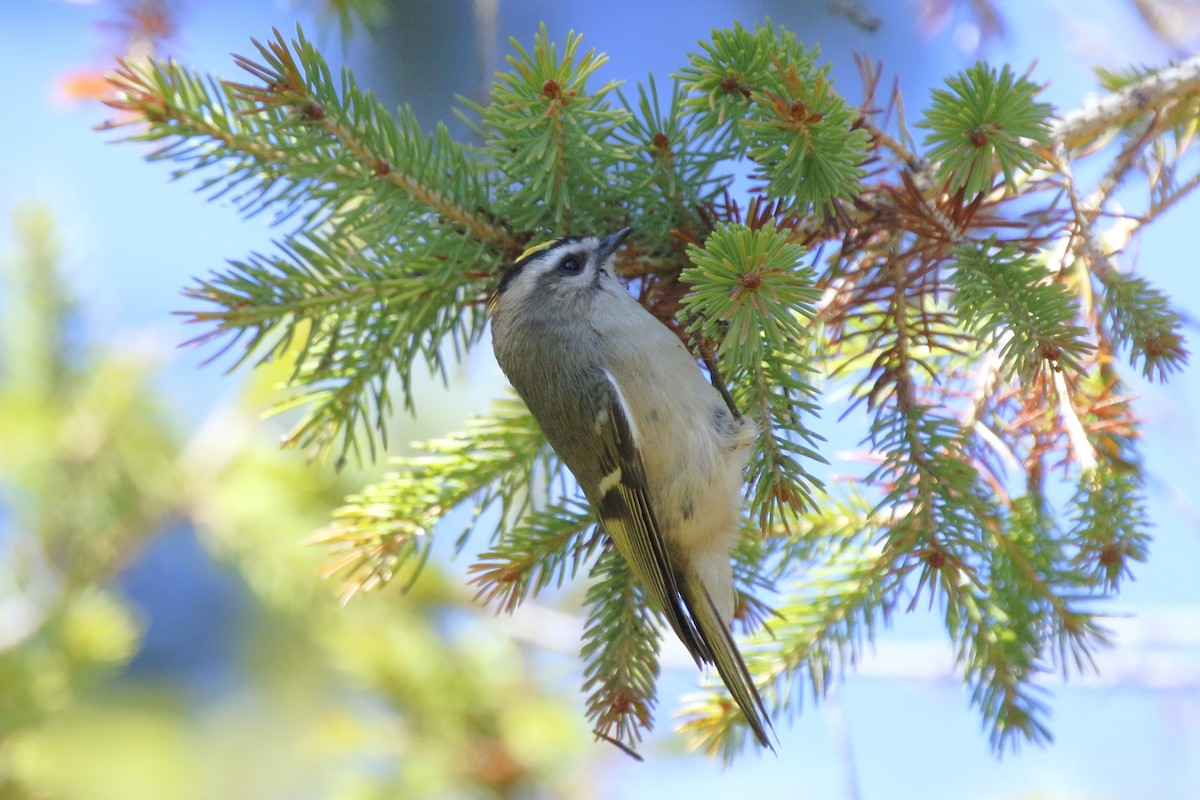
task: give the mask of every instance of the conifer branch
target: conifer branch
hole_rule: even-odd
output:
[[[576,500],[567,500],[553,507],[532,513],[525,522],[500,535],[500,541],[489,550],[479,555],[468,571],[473,574],[472,583],[480,587],[476,597],[488,602],[497,601],[500,609],[510,613],[528,597],[537,593],[552,583],[560,587],[567,578],[574,579],[580,566],[589,559],[603,539],[591,511]]]
[[[276,29],[275,38],[264,44],[252,39],[262,63],[244,56],[234,56],[236,64],[260,82],[256,85],[224,82],[249,109],[262,110],[279,107],[303,123],[325,131],[330,140],[357,157],[357,161],[337,165],[340,177],[357,180],[366,175],[384,180],[478,240],[514,258],[521,246],[510,234],[476,211],[469,210],[435,187],[429,179],[429,161],[454,152],[459,146],[451,141],[443,126],[438,128],[437,143],[421,143],[421,133],[403,112],[399,124],[368,94],[360,93],[347,73],[343,73],[340,95],[334,93],[332,77],[314,46],[299,32],[290,45]],[[483,197],[481,190],[463,193],[477,200]],[[404,144],[417,143],[417,149],[404,148]]]
[[[1161,109],[1186,108],[1193,104],[1200,93],[1200,56],[1194,56],[1179,63],[1144,76],[1112,93],[1064,115],[1051,126],[1050,136],[1054,142],[1061,143],[1070,151],[1079,150],[1094,142],[1109,131],[1125,127],[1132,121]]]
[[[681,312],[692,319],[687,332],[716,343],[726,370],[734,380],[734,398],[759,424],[759,435],[749,470],[752,477],[751,508],[765,528],[787,507],[799,512],[813,505],[812,494],[820,484],[805,468],[803,459],[821,460],[815,449],[818,437],[807,429],[800,413],[815,414],[815,390],[807,381],[805,366],[799,355],[806,350],[805,322],[813,317],[817,291],[812,287],[813,271],[802,265],[805,249],[789,242],[787,234],[767,228],[722,226],[710,235],[703,249],[691,244],[687,252],[694,266],[680,274],[681,280],[692,285]]]
[[[795,686],[800,675],[808,681],[814,701],[823,697],[835,674],[854,664],[863,644],[871,640],[878,614],[886,615],[885,592],[889,583],[887,567],[881,565],[879,546],[872,544],[885,520],[859,498],[827,498],[820,508],[781,527],[785,532],[770,539],[780,551],[779,570],[793,577],[785,588],[786,602],[771,613],[768,631],[761,632],[742,647],[765,700],[777,710],[798,708],[804,696]],[[681,729],[688,734],[694,746],[727,762],[741,751],[750,735],[743,716],[722,685],[689,699]]]
[[[1139,423],[1116,370],[1117,351],[1148,376],[1165,379],[1187,360],[1180,316],[1147,279],[1124,272],[1096,224],[1110,217],[1113,189],[1138,169],[1149,178],[1144,212],[1121,215],[1121,244],[1200,183],[1175,167],[1190,145],[1200,98],[1200,62],[1100,76],[1110,96],[1055,121],[1032,81],[982,63],[951,77],[915,126],[929,132],[922,146],[911,136],[898,92],[886,111],[874,107],[880,72],[863,64],[864,103],[855,109],[835,90],[815,50],[770,24],[716,31],[689,59],[662,105],[653,78],[625,98],[614,79],[595,83],[605,59],[571,33],[561,51],[543,29],[512,55],[487,104],[468,107],[483,146],[456,144],[443,126],[423,134],[410,110],[388,113],[345,72],[335,78],[310,42],[276,36],[238,63],[252,80],[224,83],[168,62],[120,66],[113,105],[153,152],[250,213],[273,210],[277,222],[296,220],[274,253],[245,257],[186,291],[205,306],[187,315],[205,328],[196,341],[222,340],[241,360],[292,359],[291,402],[308,410],[287,441],[320,452],[376,452],[397,385],[410,409],[412,372],[421,364],[436,374],[478,340],[495,274],[528,242],[555,233],[601,234],[631,223],[638,231],[617,264],[645,306],[704,356],[718,355],[736,402],[762,429],[750,468],[750,528],[737,551],[738,619],[747,629],[766,618],[771,633],[755,631],[746,660],[767,700],[780,710],[798,703],[796,685],[805,675],[816,697],[889,614],[937,599],[968,684],[997,749],[1050,737],[1035,676],[1050,665],[1082,671],[1106,636],[1082,603],[1117,590],[1149,548],[1136,443]],[[598,735],[632,751],[651,724],[658,664],[657,618],[622,560],[607,546],[527,412],[511,401],[457,435],[427,443],[425,457],[398,460],[395,472],[349,500],[318,539],[337,552],[329,572],[349,573],[348,592],[415,574],[444,515],[459,507],[473,512],[458,546],[479,526],[489,539],[471,573],[481,595],[507,609],[592,564],[583,652],[588,708]],[[811,418],[823,404],[821,379],[849,387],[845,415],[865,414],[868,467],[851,499],[822,496],[811,462],[824,460]],[[699,701],[685,726],[707,751],[730,757],[745,741],[735,708],[718,688]],[[735,197],[724,164],[762,181],[749,197]],[[1108,158],[1094,188],[1077,181],[1077,160]]]
[[[561,483],[562,466],[522,404],[511,400],[497,403],[492,416],[473,420],[465,432],[422,444],[425,456],[395,460],[398,470],[348,499],[346,504],[335,512],[333,523],[310,541],[325,546],[337,556],[327,569],[325,575],[342,574],[344,599],[389,580],[409,565],[408,581],[414,580],[441,517],[471,501],[473,514],[459,541],[460,548],[485,511],[494,510],[500,512],[493,538],[508,530],[530,510],[529,487],[541,476],[551,487]]]
[[[1103,465],[1081,476],[1076,496],[1072,500],[1074,520],[1068,540],[1077,549],[1070,565],[1081,574],[1089,585],[1106,592],[1117,592],[1122,581],[1132,576],[1132,562],[1146,561],[1150,537],[1146,530],[1144,503],[1136,475],[1131,470],[1109,465]]]
[[[592,581],[585,603],[589,610],[582,651],[584,663],[584,690],[587,694],[588,715],[598,737],[616,744],[636,756],[636,748],[644,735],[652,726],[652,713],[657,702],[656,683],[659,672],[659,635],[657,621],[649,606],[644,589],[634,579],[627,562],[611,547],[603,552],[592,571]]]

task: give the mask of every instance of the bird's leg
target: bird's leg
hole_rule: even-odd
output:
[[[711,383],[723,397],[735,420],[740,420],[742,416],[734,401],[720,372],[714,355],[706,350],[702,353],[702,359],[708,370]]]

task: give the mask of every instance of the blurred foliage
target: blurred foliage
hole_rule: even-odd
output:
[[[318,238],[294,237],[194,289],[244,314],[227,329],[275,345],[271,378],[303,389],[287,402],[313,401],[290,442],[342,452],[383,436],[392,391],[409,403],[413,360],[442,372],[482,331],[481,290],[528,235],[625,222],[621,205],[633,205],[639,234],[621,268],[664,322],[698,332],[733,365],[736,398],[770,422],[751,498],[763,537],[746,536],[736,560],[742,599],[785,585],[779,639],[752,652],[756,671],[786,705],[798,704],[803,673],[817,697],[889,613],[925,590],[939,601],[974,695],[1000,743],[1049,735],[1028,678],[1038,670],[1084,664],[1103,636],[1075,601],[1115,591],[1148,552],[1135,414],[1115,364],[1123,360],[1161,380],[1186,360],[1179,318],[1162,292],[1117,261],[1130,236],[1098,229],[1115,217],[1135,232],[1198,185],[1185,157],[1196,131],[1196,87],[1142,66],[1100,75],[1107,101],[1133,98],[1118,115],[1086,108],[1052,121],[1031,80],[981,64],[947,80],[926,117],[924,150],[908,134],[898,93],[877,107],[880,71],[865,61],[862,106],[847,105],[797,37],[768,25],[713,32],[664,96],[650,79],[626,94],[610,80],[593,92],[584,81],[605,60],[569,38],[561,60],[545,36],[517,54],[495,88],[505,107],[479,106],[478,126],[492,153],[459,147],[442,128],[425,135],[407,109],[394,116],[344,74],[339,84],[314,48],[278,41],[240,64],[265,85],[220,83],[169,62],[155,87],[181,102],[147,113],[165,158],[189,157],[252,210],[299,211]],[[485,434],[522,426],[502,413],[427,445],[436,458],[401,460],[398,472],[362,489],[362,474],[327,485],[266,449],[246,448],[243,417],[217,420],[205,447],[179,452],[145,386],[148,364],[74,348],[74,322],[41,339],[20,337],[71,307],[44,276],[13,274],[40,303],[9,299],[5,357],[0,522],[22,533],[0,539],[0,686],[20,688],[0,695],[0,769],[15,752],[29,769],[91,760],[68,795],[101,792],[87,777],[121,758],[106,749],[105,725],[157,726],[143,743],[196,770],[198,746],[177,724],[181,709],[155,698],[72,711],[73,700],[133,657],[142,623],[110,580],[168,516],[187,516],[252,589],[264,621],[254,634],[277,649],[263,686],[326,686],[330,675],[284,660],[295,652],[323,664],[334,646],[310,631],[310,620],[337,630],[344,620],[310,579],[314,556],[292,546],[295,531],[316,527],[324,505],[352,493],[325,535],[360,581],[377,583],[399,571],[409,545],[424,564],[438,516],[455,503],[469,507],[471,523],[495,519],[490,501],[504,507],[501,525],[475,567],[482,594],[510,607],[577,572],[605,548],[573,497],[538,508],[520,480],[497,481],[470,459]],[[883,462],[863,482],[886,493],[878,504],[840,486],[826,498],[806,468],[820,441],[803,423],[819,409],[809,351],[874,421],[864,445]],[[114,50],[137,59],[161,52],[187,20],[182,0],[99,0],[121,40]],[[966,18],[986,37],[1007,35],[1000,4],[985,0],[917,0],[917,26],[932,34]],[[685,725],[713,750],[736,751],[740,725],[723,696],[707,696]],[[346,35],[409,8],[400,0],[309,0]],[[1129,0],[1158,35],[1180,46],[1195,35],[1196,10],[1170,0]],[[726,334],[756,330],[755,314],[722,302],[731,277],[744,306],[784,304],[785,345]],[[744,144],[767,191],[738,206],[723,147]],[[432,571],[412,602],[420,609],[474,619]],[[105,65],[63,81],[70,95],[120,97]],[[1147,178],[1148,207],[1128,216],[1110,197],[1130,176]],[[1071,163],[1101,153],[1106,175],[1090,196],[1075,187]],[[27,733],[89,729],[96,745],[48,750]],[[607,186],[569,186],[562,174],[607,178],[610,166],[636,203],[611,204]],[[869,30],[877,24],[863,3],[835,0],[828,9]],[[219,726],[232,764],[242,749],[268,764],[272,754]],[[240,303],[264,275],[276,318]],[[750,242],[749,259],[722,257],[715,229]],[[371,752],[358,726],[327,753]],[[309,723],[273,727],[285,750]],[[336,679],[392,682],[343,664]],[[186,796],[202,783],[182,781],[149,796]],[[1043,502],[1058,482],[1076,493],[1059,507]],[[26,236],[29,256],[52,254],[47,237]],[[749,354],[769,346],[777,358],[748,371]],[[253,707],[222,710],[248,729]],[[434,502],[418,503],[402,492],[416,482]],[[230,133],[229,150],[211,148],[212,133]],[[248,410],[273,403],[262,383]],[[306,346],[275,335],[280,319]],[[811,325],[810,291],[824,290]],[[415,700],[389,695],[389,711]],[[613,599],[630,590],[612,580]]]
[[[0,359],[0,502],[6,534],[0,538],[0,681],[0,733],[7,734],[70,706],[77,693],[104,675],[124,666],[136,651],[140,632],[135,613],[106,583],[172,510],[179,483],[174,461],[175,439],[148,387],[149,365],[142,359],[116,353],[91,353],[80,343],[79,318],[73,299],[66,293],[60,269],[61,251],[46,211],[30,207],[15,219],[19,252],[5,264]]]
[[[110,345],[87,345],[76,302],[67,292],[61,253],[48,212],[32,207],[17,217],[18,251],[5,261],[0,372],[0,790],[3,800],[276,797],[380,798],[467,795],[475,797],[588,796],[585,727],[560,697],[546,691],[515,641],[487,622],[464,589],[430,569],[418,592],[377,594],[348,610],[337,603],[329,585],[314,579],[323,556],[296,543],[362,475],[332,478],[279,451],[261,432],[252,412],[282,376],[267,370],[251,384],[241,406],[218,411],[184,447],[171,429],[151,384],[155,364]],[[141,666],[136,680],[119,678],[139,650],[147,611],[134,607],[121,591],[121,572],[170,526],[174,537],[196,535],[206,550],[247,588],[237,637],[240,659],[233,676],[204,676],[220,688],[182,683],[179,676]]]

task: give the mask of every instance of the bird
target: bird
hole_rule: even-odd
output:
[[[760,744],[773,750],[769,714],[730,630],[736,603],[730,554],[740,535],[745,470],[757,432],[754,422],[738,413],[708,380],[681,339],[633,298],[614,268],[614,255],[633,229],[627,227],[607,236],[564,236],[530,248],[504,270],[489,303],[493,349],[499,365],[582,490],[600,524],[700,668],[713,664]]]

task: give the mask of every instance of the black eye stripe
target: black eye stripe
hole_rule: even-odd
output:
[[[496,292],[499,294],[503,293],[511,282],[517,277],[525,266],[525,262],[519,262],[506,268],[498,284]]]
[[[530,264],[536,261],[543,261],[556,252],[567,246],[584,241],[586,237],[580,236],[567,236],[554,241],[545,247],[537,249],[505,268],[502,273],[496,289],[496,296],[501,295]],[[566,256],[549,270],[572,275],[581,273],[586,262],[585,253]],[[574,264],[574,268],[566,267],[567,264]]]

